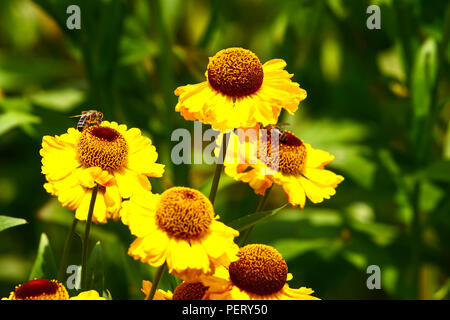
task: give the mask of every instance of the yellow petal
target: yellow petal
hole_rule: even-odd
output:
[[[326,151],[312,148],[309,144],[305,143],[306,148],[307,152],[307,156],[305,166],[308,168],[322,168],[329,163],[334,160],[334,156],[329,153]]]
[[[287,195],[288,201],[291,205],[295,207],[299,205],[301,209],[303,209],[305,205],[306,198],[305,195],[305,191],[303,187],[295,177],[291,177],[287,178],[286,182],[282,184],[283,189]]]
[[[72,146],[66,144],[59,139],[59,137],[43,136],[42,147],[40,154],[42,157],[42,173],[45,174],[48,180],[58,180],[63,178],[70,174],[72,171],[80,165],[79,161],[77,160],[76,149]]]
[[[310,200],[311,202],[315,203],[319,203],[323,201],[325,199],[329,199],[331,195],[335,195],[335,189],[332,187],[326,187],[320,186],[314,183],[303,177],[300,177],[298,180],[303,187],[305,191],[306,195]]]
[[[106,298],[100,296],[98,292],[94,290],[88,290],[90,291],[86,291],[82,292],[76,296],[70,298],[69,300],[106,300]]]
[[[303,175],[308,178],[308,179],[317,183],[323,186],[331,186],[336,187],[339,183],[343,181],[344,179],[342,176],[338,175],[331,171],[324,169],[307,168],[303,171]]]
[[[108,187],[105,188],[104,198],[107,209],[108,214],[108,218],[113,218],[111,219],[117,220],[120,218],[119,214],[121,207],[122,199],[119,192],[118,188],[115,184],[114,186]]]
[[[102,192],[97,192],[92,219],[93,223],[107,223],[106,214],[106,207],[104,197]],[[84,195],[81,201],[79,206],[76,211],[75,216],[78,220],[86,221],[88,216],[90,203],[92,196],[92,190],[88,190]]]
[[[136,203],[132,201],[124,201],[122,204],[122,208],[120,212],[121,217],[124,224],[128,225],[131,233],[139,237],[142,237],[152,232],[156,229],[156,224],[154,216],[154,212],[151,212],[143,208]]]
[[[158,155],[155,146],[151,145],[147,145],[147,146],[139,151],[129,155],[128,160],[128,168],[138,173],[141,173],[147,176],[156,177],[161,177],[164,172],[164,165],[157,163],[156,162]]]
[[[191,247],[190,245],[190,249],[187,253],[190,257],[191,258],[186,260],[190,262],[189,263],[188,267],[192,269],[195,269],[200,270],[204,273],[207,273],[210,269],[210,262],[209,257],[206,251],[199,241],[195,241],[190,241]]]
[[[151,190],[151,186],[149,181],[147,177],[143,175],[135,173],[135,172],[126,168],[122,168],[120,171],[114,172],[114,176],[116,180],[122,198],[130,198],[134,194],[140,193]]]
[[[170,238],[169,242],[167,258],[167,264],[170,272],[177,271],[182,271],[188,268],[188,260],[192,259],[192,256],[188,254],[190,248],[189,244],[185,241],[172,238]]]

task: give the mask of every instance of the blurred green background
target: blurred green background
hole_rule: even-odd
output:
[[[255,228],[252,241],[273,245],[283,254],[294,277],[290,287],[306,286],[315,289],[315,295],[323,299],[448,299],[450,286],[450,92],[449,61],[450,4],[446,1],[382,0],[378,1],[310,0],[169,1],[119,0],[1,0],[0,8],[0,215],[24,218],[29,223],[0,232],[0,297],[7,296],[14,286],[27,280],[36,257],[41,233],[47,234],[55,262],[59,263],[64,243],[73,215],[44,190],[39,151],[43,135],[60,135],[77,123],[68,117],[92,108],[103,111],[106,119],[142,129],[157,147],[160,162],[167,166],[164,179],[150,179],[155,193],[175,184],[199,188],[208,194],[214,167],[206,165],[172,165],[169,152],[177,142],[170,141],[171,131],[183,127],[193,132],[193,123],[184,120],[174,109],[177,99],[173,92],[177,86],[203,81],[209,56],[224,48],[238,46],[250,49],[264,62],[275,57],[287,61],[287,69],[309,94],[295,115],[282,114],[280,121],[290,123],[289,129],[313,146],[330,152],[337,157],[329,167],[346,178],[332,198],[316,206],[308,202],[304,211],[287,207]],[[141,282],[152,278],[156,270],[127,256],[127,249],[133,238],[121,221],[92,228],[92,244],[101,241],[100,263],[104,285],[115,299],[142,299]],[[223,174],[215,206],[223,221],[228,222],[255,211],[258,198],[246,184],[234,182]],[[75,3],[81,7],[81,30],[68,30],[66,7]],[[375,3],[381,8],[381,30],[368,30],[366,7]],[[381,290],[367,290],[368,265],[378,265],[381,270]],[[278,208],[288,202],[281,188],[273,188],[266,209]],[[74,240],[69,264],[80,264],[81,237]],[[162,289],[173,289],[177,282],[166,274],[161,284]],[[77,233],[84,234],[81,222]]]

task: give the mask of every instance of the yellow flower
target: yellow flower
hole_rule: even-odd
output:
[[[85,291],[74,297],[72,297],[68,300],[106,300],[106,298],[100,296],[98,292],[95,290],[88,290],[90,291]]]
[[[164,171],[164,166],[156,162],[158,155],[150,139],[141,135],[141,131],[136,128],[129,129],[124,125],[119,125],[115,122],[103,121],[100,126],[91,126],[81,132],[71,127],[66,133],[60,136],[44,136],[40,153],[42,157],[42,171],[48,182],[44,184],[44,188],[51,194],[57,196],[62,205],[72,210],[76,210],[75,218],[86,221],[93,188],[98,183],[99,187],[94,209],[93,218],[94,223],[106,223],[108,219],[118,220],[122,198],[128,198],[137,193],[151,190],[151,185],[147,177],[161,177]]]
[[[38,279],[34,279],[17,286],[13,292],[11,292],[9,298],[2,298],[8,300],[69,300],[69,295],[64,285],[55,280]]]
[[[275,183],[281,185],[287,196],[289,203],[295,207],[299,205],[303,210],[305,205],[306,197],[313,203],[319,203],[335,194],[335,187],[345,179],[324,167],[334,160],[334,156],[325,151],[312,148],[310,144],[306,143],[288,131],[272,126],[261,128],[257,127],[245,130],[238,130],[237,134],[231,133],[225,161],[225,173],[236,180],[247,183],[254,189],[255,193],[264,195],[265,191]],[[272,147],[273,140],[278,143],[278,147]],[[249,132],[256,132],[252,139]],[[220,145],[214,151],[218,152]],[[219,137],[216,141],[222,141]]]
[[[160,289],[157,289],[153,298],[153,300],[172,300],[173,293],[169,290],[168,291],[164,291]],[[141,291],[146,295],[145,300],[149,300],[149,296],[152,286],[152,282],[144,280],[143,279],[142,287]]]
[[[129,226],[130,232],[138,237],[131,245],[128,251],[129,255],[153,266],[158,267],[166,262],[170,272],[175,274],[186,281],[195,280],[198,275],[206,273],[213,273],[216,265],[228,265],[230,261],[235,260],[238,248],[233,239],[239,235],[238,231],[231,228],[218,221],[219,217],[215,215],[213,207],[209,199],[200,192],[191,188],[181,187],[174,187],[167,190],[160,195],[149,193],[134,196],[128,201],[123,201],[121,215],[123,223]]]
[[[175,110],[181,114],[186,120],[197,120],[210,125],[214,128],[223,132],[227,129],[242,127],[252,127],[258,123],[265,125],[275,124],[282,109],[287,110],[291,115],[296,111],[300,102],[306,98],[306,91],[300,88],[298,84],[290,80],[293,75],[284,70],[286,63],[281,59],[273,59],[262,65],[257,56],[251,51],[241,48],[228,48],[218,52],[214,57],[210,58],[206,73],[206,81],[197,84],[178,87],[174,93],[179,97]]]
[[[93,290],[82,292],[77,296],[69,299],[69,295],[67,290],[63,284],[55,280],[37,279],[33,279],[17,286],[14,291],[11,292],[8,298],[4,298],[1,300],[105,300],[105,298],[100,297],[97,291]]]
[[[278,251],[272,247],[260,244],[251,244],[240,248],[238,255],[239,259],[231,263],[228,268],[224,267],[217,268],[215,274],[211,276],[202,276],[201,281],[208,289],[207,297],[211,300],[321,300],[311,295],[314,291],[311,289],[304,287],[297,289],[291,289],[287,283],[292,277],[288,272],[286,262]]]
[[[201,282],[181,282],[175,289],[173,293],[169,290],[170,291],[165,291],[158,289],[155,293],[153,300],[204,300],[208,288],[204,286]],[[152,282],[144,280],[141,291],[146,295],[145,300],[148,300],[150,292],[152,287]]]

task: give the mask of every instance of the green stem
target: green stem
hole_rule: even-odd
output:
[[[223,134],[222,144],[221,147],[219,157],[218,157],[215,171],[210,191],[209,198],[209,199],[213,205],[214,203],[219,183],[225,160],[225,154],[228,142],[228,140],[229,134]]]
[[[430,160],[430,156],[434,141],[432,133],[440,114],[440,107],[438,87],[444,72],[445,53],[450,39],[450,5],[447,5],[444,15],[444,24],[442,38],[438,48],[437,58],[438,60],[437,64],[438,68],[435,81],[430,91],[431,98],[429,115],[425,120],[424,128],[419,133],[418,144],[414,151],[416,155],[416,167],[420,170],[425,167]],[[412,284],[412,299],[418,299],[422,298],[423,287],[421,284],[420,274],[422,266],[423,230],[424,230],[423,219],[421,215],[419,201],[422,190],[422,183],[420,180],[415,182],[411,200],[413,207],[413,214],[411,228],[411,252]]]
[[[160,281],[165,270],[166,264],[166,262],[164,262],[164,264],[159,267],[154,277],[150,293],[149,292],[148,300],[153,300],[155,294]]]
[[[412,295],[411,299],[420,299],[420,278],[421,258],[422,236],[422,226],[420,214],[419,201],[421,186],[420,182],[417,182],[414,187],[412,200],[413,202],[413,213],[411,229],[411,256],[412,278]]]
[[[271,186],[270,188],[266,190],[265,194],[261,197],[258,203],[255,213],[263,211],[269,194],[272,188]],[[248,242],[250,238],[250,236],[255,226],[254,224],[247,229],[243,235],[243,239],[241,245],[242,246],[246,245]]]
[[[61,260],[57,278],[60,282],[64,282],[63,276],[64,278],[64,271],[66,267],[69,253],[70,251],[71,246],[73,237],[75,233],[77,222],[78,224],[78,219],[74,218],[72,224],[66,239],[63,251],[62,259]]]
[[[95,202],[98,190],[98,183],[93,189],[90,203],[88,215],[86,223],[84,236],[83,243],[82,262],[81,275],[81,289],[86,291],[87,287],[87,268],[88,248],[89,236]]]
[[[199,47],[204,48],[205,48],[210,41],[212,37],[214,32],[217,28],[221,11],[221,5],[223,1],[219,0],[214,0],[212,5],[211,14],[208,25],[204,34],[199,43]]]

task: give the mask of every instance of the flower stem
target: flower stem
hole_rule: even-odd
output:
[[[420,299],[421,293],[420,279],[421,263],[422,236],[422,226],[420,214],[419,201],[420,196],[421,188],[420,182],[417,182],[414,187],[412,200],[413,202],[413,215],[411,225],[411,255],[412,281],[412,290],[411,299]]]
[[[78,221],[79,220],[74,217],[71,227],[67,236],[66,239],[63,251],[62,259],[61,260],[57,278],[60,282],[63,282],[64,271],[66,267],[69,253],[70,251],[71,245]]]
[[[165,270],[166,264],[166,262],[164,262],[164,264],[159,267],[154,277],[151,289],[147,300],[153,300],[155,294],[160,281]]]
[[[211,187],[209,197],[209,199],[213,205],[214,203],[219,183],[225,160],[225,154],[228,142],[228,140],[229,134],[223,134],[222,144],[221,147],[219,156],[217,160],[216,167]]]
[[[255,213],[263,211],[269,194],[272,188],[271,186],[270,188],[266,190],[265,194],[261,197],[260,198]],[[250,236],[255,226],[255,224],[254,224],[247,229],[243,235],[243,239],[241,245],[242,246],[246,245],[250,238]]]
[[[90,227],[92,220],[95,202],[98,190],[98,184],[93,188],[89,209],[88,216],[86,222],[84,237],[83,242],[82,262],[81,275],[81,289],[86,291],[87,287],[87,267],[88,247]]]

